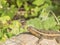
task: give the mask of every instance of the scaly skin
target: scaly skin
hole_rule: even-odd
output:
[[[30,26],[29,28],[28,26],[28,31],[37,37],[40,38],[42,37],[43,39],[43,37],[48,39],[51,38],[49,39],[54,39],[55,37],[55,39],[59,44],[60,42],[60,32],[54,33],[45,33],[42,31],[40,31],[36,29],[35,28]]]

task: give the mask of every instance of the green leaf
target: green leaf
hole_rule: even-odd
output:
[[[21,0],[17,0],[17,2],[16,2],[18,7],[22,7],[21,6],[23,2]]]
[[[5,34],[7,35],[6,36],[9,38],[13,36],[14,35],[10,32],[9,32]]]
[[[36,0],[32,3],[38,6],[43,4],[45,1],[46,0]]]
[[[2,41],[6,41],[8,39],[5,33],[2,38]]]
[[[30,7],[29,6],[27,2],[25,2],[24,7],[25,10],[28,11]]]
[[[22,28],[20,28],[20,33],[26,32],[26,30]]]
[[[19,34],[20,32],[20,26],[21,26],[19,22],[17,21],[13,21],[11,25],[9,25],[9,28],[12,29],[11,33],[15,35]]]
[[[8,23],[6,22],[10,20],[10,17],[8,16],[2,16],[1,15],[0,20],[3,24]]]
[[[44,29],[48,30],[51,29],[56,26],[57,23],[56,22],[54,18],[55,17],[49,17],[48,19],[42,22],[44,27]]]
[[[3,34],[1,31],[1,28],[0,30],[0,40],[2,38]]]
[[[7,2],[6,0],[0,0],[0,5],[5,6],[6,6]]]
[[[26,11],[24,17],[27,18],[28,16],[27,12]]]
[[[29,19],[31,20],[27,21],[27,25],[30,26],[32,26],[38,29],[43,29],[43,26],[40,19],[38,18],[34,18],[36,19]]]
[[[33,17],[38,15],[38,13],[40,10],[40,8],[38,7],[34,7],[36,8],[33,8],[31,12],[31,16],[33,16]]]
[[[4,9],[4,13],[3,11],[2,16],[8,16],[12,19],[16,13],[17,11],[17,7],[16,9],[14,5],[11,5],[10,9],[9,7],[6,9]]]

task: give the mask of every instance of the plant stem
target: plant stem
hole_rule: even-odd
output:
[[[59,25],[60,24],[58,19],[53,11],[49,11],[52,13],[58,24]]]

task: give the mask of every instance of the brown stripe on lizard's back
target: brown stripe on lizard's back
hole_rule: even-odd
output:
[[[46,29],[44,33],[44,30],[39,30],[31,26],[29,26],[28,29],[29,32],[38,37],[41,35],[45,36],[49,36],[53,37],[60,36],[60,32],[52,31],[54,32],[47,30]]]

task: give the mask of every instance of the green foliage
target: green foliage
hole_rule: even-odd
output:
[[[38,18],[34,18],[36,19],[31,19],[27,21],[27,25],[30,26],[32,26],[38,29],[43,29],[43,26],[41,20]]]
[[[41,13],[40,15],[39,18],[34,18],[34,19],[31,19],[27,21],[27,25],[32,26],[38,29],[45,29],[45,30],[59,30],[60,29],[59,27],[60,27],[60,26],[58,26],[57,20],[59,21],[58,18],[54,14],[51,14],[51,12],[50,9],[48,10],[44,8],[41,12]],[[56,19],[55,19],[56,18]],[[57,20],[56,20],[57,19]]]
[[[18,35],[20,33],[25,32],[25,29],[21,28],[21,23],[17,20],[9,21],[12,19],[8,16],[1,16],[0,19],[0,40],[4,41],[8,38],[13,37],[11,36]]]
[[[42,22],[43,24],[44,29],[48,30],[54,28],[56,25],[57,24],[54,18],[52,17],[47,18],[49,19],[45,19],[47,20]]]
[[[60,26],[57,26],[57,22],[55,21],[54,17],[49,17],[48,19],[44,20],[38,19],[40,18],[30,19],[31,20],[27,21],[27,25],[30,26],[32,26],[38,29],[50,30],[54,30],[58,31],[60,28],[59,29]]]
[[[58,12],[59,12],[60,6],[59,6],[60,4],[56,3],[60,1],[55,2],[50,0],[0,0],[0,40],[2,40],[3,41],[6,40],[8,38],[12,37],[12,36],[14,36],[14,35],[18,35],[19,33],[26,32],[27,31],[27,26],[34,26],[35,28],[37,28],[37,29],[45,29],[45,30],[59,30],[60,28],[59,27],[60,27],[60,17]],[[19,20],[15,20],[13,19],[16,14],[18,16],[17,18],[20,17],[20,21],[22,19],[21,16],[23,16],[24,17],[24,19],[29,19],[29,20],[26,20],[28,22],[26,23],[27,25],[24,26],[24,28],[22,28],[22,25],[21,22],[19,22]],[[58,16],[54,15],[53,11],[57,14],[58,13]],[[20,10],[22,7],[24,10]],[[20,11],[18,11],[19,9]],[[19,13],[18,15],[17,13]],[[51,13],[53,13],[52,15]],[[57,23],[59,23],[59,25]],[[56,12],[56,11],[58,11]],[[23,13],[21,14],[21,13]],[[53,2],[53,3],[52,2]],[[52,11],[52,12],[51,12]],[[22,15],[23,14],[23,15]],[[12,19],[13,19],[13,20]]]
[[[8,16],[12,19],[14,16],[17,10],[16,9],[13,4],[10,8],[8,6],[5,10],[3,7],[4,10],[2,14],[0,15],[3,16]]]
[[[10,17],[8,16],[2,16],[1,15],[0,20],[2,23],[2,24],[6,24],[9,19],[10,21]]]

